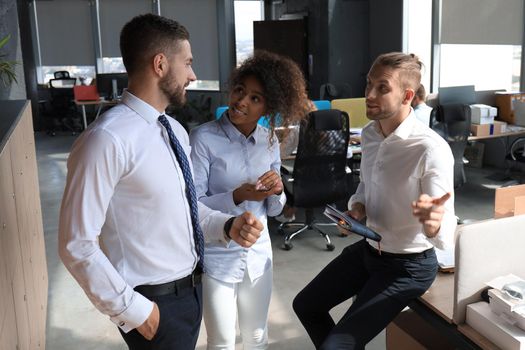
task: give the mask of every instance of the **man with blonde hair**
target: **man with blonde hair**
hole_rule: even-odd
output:
[[[453,236],[456,225],[452,195],[453,189],[453,158],[450,148],[442,138],[429,128],[418,122],[411,107],[411,102],[420,83],[421,75],[421,63],[416,55],[393,52],[381,55],[374,62],[368,74],[365,95],[366,99],[367,117],[374,122],[367,125],[362,132],[361,181],[356,192],[349,200],[349,215],[358,220],[367,219],[367,225],[382,236],[381,245],[374,241],[363,239],[347,247],[306,286],[294,300],[294,309],[307,331],[317,349],[364,349],[366,344],[391,322],[411,301],[424,293],[431,285],[437,273],[437,262],[434,246],[444,248],[453,244]],[[336,325],[329,313],[333,307],[355,296],[355,301]]]

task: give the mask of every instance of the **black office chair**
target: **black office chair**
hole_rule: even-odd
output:
[[[325,83],[320,86],[320,100],[331,100],[335,99],[348,98],[352,96],[352,89],[350,85],[346,83],[335,84],[331,83]]]
[[[326,248],[330,251],[334,249],[329,236],[318,227],[333,224],[321,223],[316,221],[313,214],[314,208],[334,203],[347,197],[347,184],[346,161],[349,136],[349,118],[347,113],[334,109],[310,112],[300,126],[298,147],[293,170],[293,176],[283,173],[283,182],[293,202],[293,207],[305,208],[305,222],[294,221],[281,224],[278,229],[283,235],[286,228],[295,227],[295,231],[285,234],[284,249],[289,251],[293,247],[291,240],[300,233],[306,230],[316,230],[326,241]]]
[[[70,75],[68,71],[58,71],[54,72],[54,77],[55,79],[59,79],[70,78]]]
[[[466,181],[463,158],[468,138],[470,134],[471,116],[471,111],[469,106],[464,104],[446,104],[439,105],[432,110],[430,120],[430,127],[446,140],[451,148],[454,159],[454,188],[462,186]]]
[[[509,152],[506,156],[506,160],[507,166],[506,175],[512,180],[505,185],[514,185],[516,184],[525,183],[525,137],[519,137],[513,141],[509,149]]]
[[[73,133],[79,132],[82,128],[79,115],[74,102],[74,95],[73,88],[76,82],[76,78],[57,78],[49,80],[52,112],[51,114],[53,118],[57,120],[59,125]]]

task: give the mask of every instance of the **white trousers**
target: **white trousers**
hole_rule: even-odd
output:
[[[246,272],[242,283],[230,283],[219,281],[204,274],[203,279],[203,316],[207,332],[207,350],[235,350],[237,313],[244,350],[268,348],[268,335],[267,322],[272,286],[272,267],[252,283]]]

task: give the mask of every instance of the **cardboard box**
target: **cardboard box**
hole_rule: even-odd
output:
[[[456,348],[449,341],[425,320],[410,309],[399,314],[386,328],[386,350],[423,350],[427,349],[436,350],[450,350]]]
[[[496,115],[496,109],[488,105],[480,104],[474,104],[470,105],[471,111],[471,123],[476,124],[494,124],[494,118]]]
[[[485,337],[501,349],[516,350],[525,350],[525,331],[508,323],[491,311],[488,303],[482,301],[467,306],[466,317],[466,323]]]
[[[495,194],[494,218],[500,218],[512,216],[525,214],[525,185],[516,185],[507,187],[497,188]]]
[[[506,128],[506,123],[504,122],[494,121],[494,123],[488,124],[471,124],[471,128],[470,128],[472,135],[477,136],[483,136],[498,135],[505,132]]]
[[[495,92],[496,104],[499,110],[498,115],[499,119],[506,122],[510,124],[516,124],[515,105],[517,101],[525,102],[525,93],[519,92]]]

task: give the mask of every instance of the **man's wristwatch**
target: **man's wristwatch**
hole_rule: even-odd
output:
[[[235,217],[231,217],[225,222],[224,227],[224,232],[225,236],[229,239],[231,239],[230,232],[232,226],[234,221]]]

